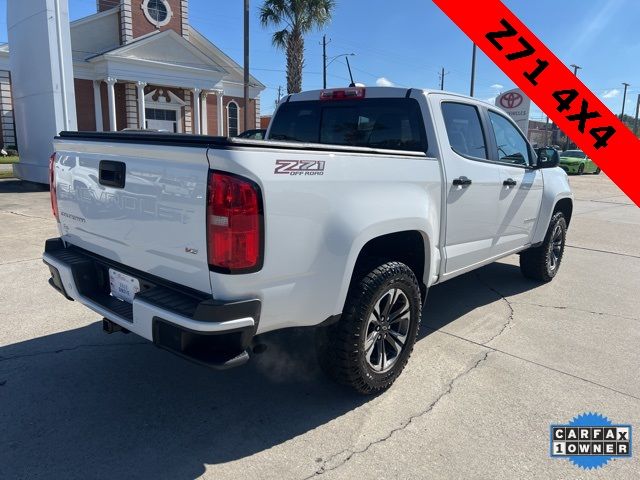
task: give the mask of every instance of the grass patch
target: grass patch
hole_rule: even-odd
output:
[[[11,164],[18,163],[19,161],[19,157],[17,156],[10,156],[4,157],[0,156],[0,164]]]

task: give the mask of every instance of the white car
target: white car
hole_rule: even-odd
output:
[[[287,96],[280,102],[264,141],[168,134],[67,132],[56,138],[52,169],[52,202],[61,237],[47,241],[43,260],[51,267],[51,284],[68,298],[78,301],[104,317],[105,330],[127,329],[183,357],[214,367],[230,367],[247,361],[261,333],[291,327],[317,327],[320,365],[336,380],[367,394],[388,388],[404,368],[416,339],[424,300],[429,287],[517,252],[524,275],[546,283],[557,275],[574,203],[566,175],[550,152],[538,157],[512,120],[494,106],[462,95],[415,89],[359,87],[308,92]],[[157,180],[158,194],[130,191],[129,175],[131,171]],[[84,170],[81,177],[99,179],[86,187],[91,195],[73,195],[76,164],[68,158],[79,158]],[[183,180],[194,185],[180,195],[161,195],[168,170],[173,181]]]

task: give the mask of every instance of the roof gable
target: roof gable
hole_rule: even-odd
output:
[[[173,30],[167,30],[160,33],[154,33],[140,38],[128,44],[89,58],[92,62],[103,59],[116,58],[160,63],[225,73],[225,69],[214,60],[205,54]]]
[[[88,16],[70,23],[70,31],[72,50],[74,61],[82,61],[92,56],[111,49],[116,48],[120,45],[120,29],[118,13],[118,9],[113,9]]]

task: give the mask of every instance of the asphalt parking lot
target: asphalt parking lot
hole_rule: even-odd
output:
[[[640,211],[604,174],[571,178],[576,203],[561,271],[553,283],[541,286],[520,276],[516,255],[430,290],[423,328],[408,367],[391,390],[377,397],[360,397],[325,380],[315,363],[309,333],[293,331],[268,336],[269,350],[239,369],[216,373],[177,358],[132,335],[101,333],[100,317],[80,305],[66,300],[47,285],[48,271],[39,258],[45,239],[57,235],[47,193],[13,180],[0,180],[0,478],[130,478],[211,479],[400,478],[623,478],[640,479],[638,452],[632,459],[614,460],[602,469],[586,472],[566,461],[549,458],[549,425],[567,422],[579,413],[595,411],[640,430]]]

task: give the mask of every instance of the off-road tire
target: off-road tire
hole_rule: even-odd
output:
[[[421,318],[421,296],[419,284],[412,270],[405,264],[398,262],[387,262],[356,272],[348,293],[343,313],[339,321],[332,325],[317,329],[316,345],[319,363],[323,371],[331,378],[341,384],[349,386],[363,394],[372,394],[380,392],[390,387],[404,369],[414,346],[419,329]],[[409,318],[405,343],[389,371],[377,372],[370,365],[364,348],[368,329],[371,325],[369,320],[379,301],[393,289],[399,289],[405,296],[408,302]],[[393,317],[389,311],[387,319]]]
[[[540,246],[531,248],[521,253],[520,258],[520,266],[522,274],[528,278],[543,282],[550,282],[556,275],[560,267],[564,251],[566,237],[567,225],[563,212],[556,212],[552,217],[543,243]],[[554,253],[555,246],[555,262],[552,257]],[[558,243],[558,232],[560,242]]]

